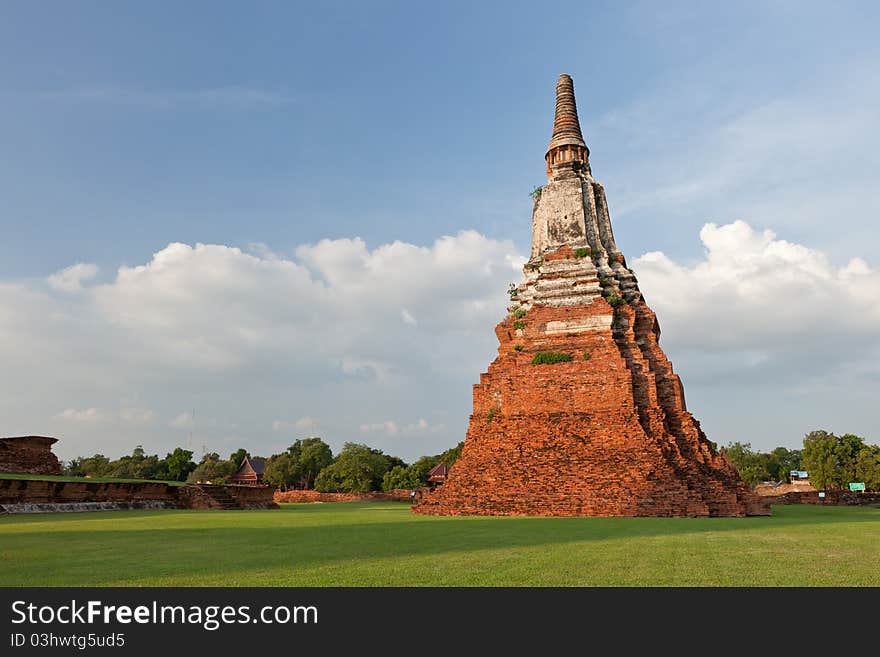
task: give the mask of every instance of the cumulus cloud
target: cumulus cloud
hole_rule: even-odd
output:
[[[64,420],[83,423],[97,423],[109,421],[110,417],[106,412],[98,408],[91,407],[83,409],[68,408],[59,413],[57,417]]]
[[[842,265],[836,265],[821,251],[780,239],[770,230],[757,231],[742,220],[725,225],[705,224],[699,234],[705,250],[703,259],[691,265],[677,263],[659,252],[647,253],[634,261],[643,292],[660,316],[664,329],[676,343],[707,350],[761,350],[772,353],[799,351],[803,357],[814,358],[824,352],[840,352],[840,345],[855,340],[876,343],[880,334],[880,273],[861,258],[854,258]],[[849,357],[844,354],[835,354],[844,361]]]
[[[373,423],[365,423],[360,426],[360,430],[364,433],[371,433],[382,432],[388,435],[396,435],[400,432],[397,423],[392,420],[387,420],[383,422]]]
[[[143,425],[150,424],[154,419],[155,413],[150,409],[125,407],[116,411],[93,407],[80,409],[74,408],[67,408],[55,416],[56,419],[77,423],[96,424],[112,423],[134,425]]]
[[[122,408],[119,413],[119,417],[123,422],[133,424],[149,424],[154,420],[155,414],[151,409],[135,408]]]
[[[94,264],[82,263],[77,263],[54,273],[47,277],[47,282],[52,289],[63,292],[78,292],[82,290],[82,283],[95,277],[98,271],[98,267]]]
[[[392,420],[387,420],[383,422],[361,424],[360,429],[362,433],[383,433],[389,436],[417,434],[429,432],[436,432],[443,429],[443,425],[431,425],[423,417],[414,422],[402,425]]]
[[[273,431],[289,432],[291,430],[299,432],[314,432],[317,426],[317,422],[312,417],[304,416],[294,421],[278,420],[274,420],[272,424]]]
[[[228,245],[170,243],[142,264],[120,267],[111,280],[83,287],[87,272],[72,267],[64,280],[77,282],[44,288],[24,283],[0,283],[0,359],[21,374],[17,383],[0,384],[0,414],[27,430],[34,417],[58,417],[55,408],[121,407],[130,408],[125,399],[144,400],[154,413],[108,412],[108,416],[140,432],[137,440],[149,448],[151,435],[161,448],[173,448],[181,435],[150,426],[158,415],[173,429],[191,429],[193,407],[199,418],[214,417],[218,422],[197,421],[193,441],[275,445],[279,431],[315,432],[313,417],[323,417],[320,430],[337,447],[360,431],[358,418],[374,414],[394,418],[403,406],[416,407],[440,388],[455,397],[473,381],[496,349],[491,327],[504,315],[506,285],[519,277],[516,266],[524,261],[510,241],[493,240],[473,231],[463,231],[425,246],[396,242],[369,248],[361,238],[327,240],[299,246],[291,257],[251,245],[250,252]],[[130,439],[122,431],[78,431],[71,417],[58,426],[60,452],[93,451],[96,441],[106,453],[128,452]],[[428,452],[457,442],[463,426],[448,436],[433,434],[438,444],[424,447]],[[30,395],[24,408],[19,390],[43,388],[45,400]],[[440,406],[463,425],[467,415],[441,402]],[[398,431],[415,431],[412,422],[399,424]],[[54,407],[48,414],[42,404],[50,400]]]
[[[361,434],[370,444],[410,459],[452,446],[463,438],[469,412],[471,386],[495,355],[497,344],[492,328],[504,316],[507,283],[520,278],[516,267],[524,261],[512,244],[466,231],[422,246],[397,242],[369,249],[361,239],[326,240],[297,248],[294,256],[248,253],[232,246],[171,243],[142,265],[120,267],[113,280],[84,287],[72,295],[57,287],[0,282],[0,361],[17,376],[0,380],[0,412],[9,433],[39,433],[43,425],[62,439],[57,449],[65,458],[80,453],[126,453],[138,442],[151,450],[174,449],[183,432],[193,430],[193,442],[221,451],[244,445],[257,454],[284,448],[284,432],[319,433],[335,448]],[[880,282],[875,262],[858,258],[837,264],[820,250],[783,239],[740,221],[725,225],[706,224],[700,234],[705,253],[695,262],[675,260],[657,251],[633,260],[642,288],[663,326],[663,344],[683,375],[691,398],[724,388],[746,399],[759,383],[807,400],[829,400],[846,389],[848,402],[859,399],[866,380],[880,380]],[[872,407],[868,400],[847,407],[849,414]],[[697,415],[712,417],[711,406],[704,403]],[[406,321],[403,309],[418,323],[418,331]]]

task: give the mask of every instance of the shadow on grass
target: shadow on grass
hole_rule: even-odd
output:
[[[18,581],[124,585],[145,578],[184,573],[191,577],[228,572],[232,578],[235,573],[311,568],[351,560],[417,557],[488,550],[544,547],[572,543],[758,530],[783,534],[841,523],[876,523],[880,529],[880,514],[874,509],[830,507],[775,507],[776,517],[733,519],[632,518],[439,517],[411,515],[406,505],[374,504],[290,505],[279,511],[247,512],[191,512],[145,511],[56,516],[47,530],[4,532],[9,523],[0,521],[0,554],[5,562],[26,567],[20,574],[12,570],[5,585]],[[45,516],[16,517],[18,527],[47,520]],[[55,581],[45,573],[57,572]]]

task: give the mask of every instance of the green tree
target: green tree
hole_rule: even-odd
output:
[[[839,479],[837,464],[837,437],[833,434],[823,430],[816,430],[806,434],[803,443],[803,466],[808,471],[811,481],[816,488],[823,490],[830,486],[834,485],[835,480]]]
[[[323,469],[315,480],[315,489],[322,492],[366,492],[380,489],[385,473],[391,469],[391,459],[381,451],[373,449],[365,445],[352,443],[345,443],[342,450],[333,463]]]
[[[856,468],[856,477],[853,481],[864,482],[868,490],[876,491],[880,491],[880,446],[876,445],[865,445],[860,451],[857,459]]]
[[[454,463],[459,459],[464,445],[464,441],[460,441],[456,446],[445,451],[437,457],[438,461],[444,463],[451,468]]]
[[[65,472],[70,475],[75,476],[79,476],[102,477],[109,476],[110,468],[110,459],[101,454],[96,454],[90,457],[78,457],[69,462]]]
[[[244,448],[240,448],[234,452],[230,456],[229,461],[233,463],[235,471],[239,468],[246,457],[250,457],[250,453]]]
[[[777,481],[787,481],[790,477],[790,472],[794,470],[801,470],[802,464],[802,454],[801,450],[790,450],[785,447],[777,447],[771,453],[771,468],[775,468],[774,477]]]
[[[309,437],[297,441],[289,448],[288,453],[298,453],[297,474],[304,487],[308,489],[312,488],[319,473],[333,462],[332,448],[319,437]]]
[[[196,464],[192,460],[193,451],[177,447],[173,452],[166,455],[165,461],[170,479],[178,481],[185,481],[190,472],[196,468]]]
[[[725,447],[725,452],[731,463],[735,466],[744,482],[748,485],[753,486],[763,481],[775,479],[775,472],[771,472],[771,462],[768,454],[753,451],[750,443],[734,442]]]
[[[412,485],[405,487],[412,488],[424,487],[428,485],[427,475],[429,471],[442,461],[439,456],[424,456],[416,460],[408,469],[412,481]]]
[[[835,484],[842,488],[846,488],[849,482],[853,482],[857,480],[857,464],[860,452],[865,446],[864,439],[856,435],[847,433],[838,438],[835,448],[836,470]]]
[[[398,489],[414,489],[419,488],[425,485],[421,481],[412,467],[404,467],[396,464],[393,468],[384,474],[382,484],[382,490],[387,491]]]
[[[277,488],[286,487],[290,486],[296,483],[299,478],[299,474],[297,465],[293,457],[288,452],[274,455],[267,459],[263,474],[263,481]]]
[[[213,484],[226,483],[229,477],[237,468],[234,463],[234,459],[224,460],[216,453],[206,453],[200,463],[188,475],[186,481],[191,483],[200,482],[209,482]]]

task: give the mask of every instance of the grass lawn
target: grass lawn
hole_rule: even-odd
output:
[[[718,519],[458,517],[414,516],[405,503],[350,503],[346,504],[289,504],[276,511],[124,511],[72,514],[41,514],[0,517],[0,585],[233,586],[534,585],[538,586],[675,585],[799,585],[880,585],[880,509],[851,507],[778,506],[770,518]]]
[[[42,480],[66,482],[107,483],[160,483],[181,486],[187,482],[177,481],[156,480],[138,479],[114,478],[100,477],[83,477],[60,475],[35,475],[12,473],[0,473],[0,479],[11,479]]]

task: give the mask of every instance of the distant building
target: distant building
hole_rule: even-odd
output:
[[[40,436],[21,436],[15,437],[0,438],[0,472],[7,473],[45,475],[54,475],[61,474],[61,464],[51,450],[52,445],[57,442],[57,438]]]
[[[432,488],[442,484],[446,481],[449,470],[448,466],[444,463],[439,463],[427,473],[427,479],[429,484]]]
[[[232,474],[229,478],[230,483],[234,484],[249,485],[262,485],[262,479],[266,461],[264,458],[245,457],[241,465],[236,472]]]

